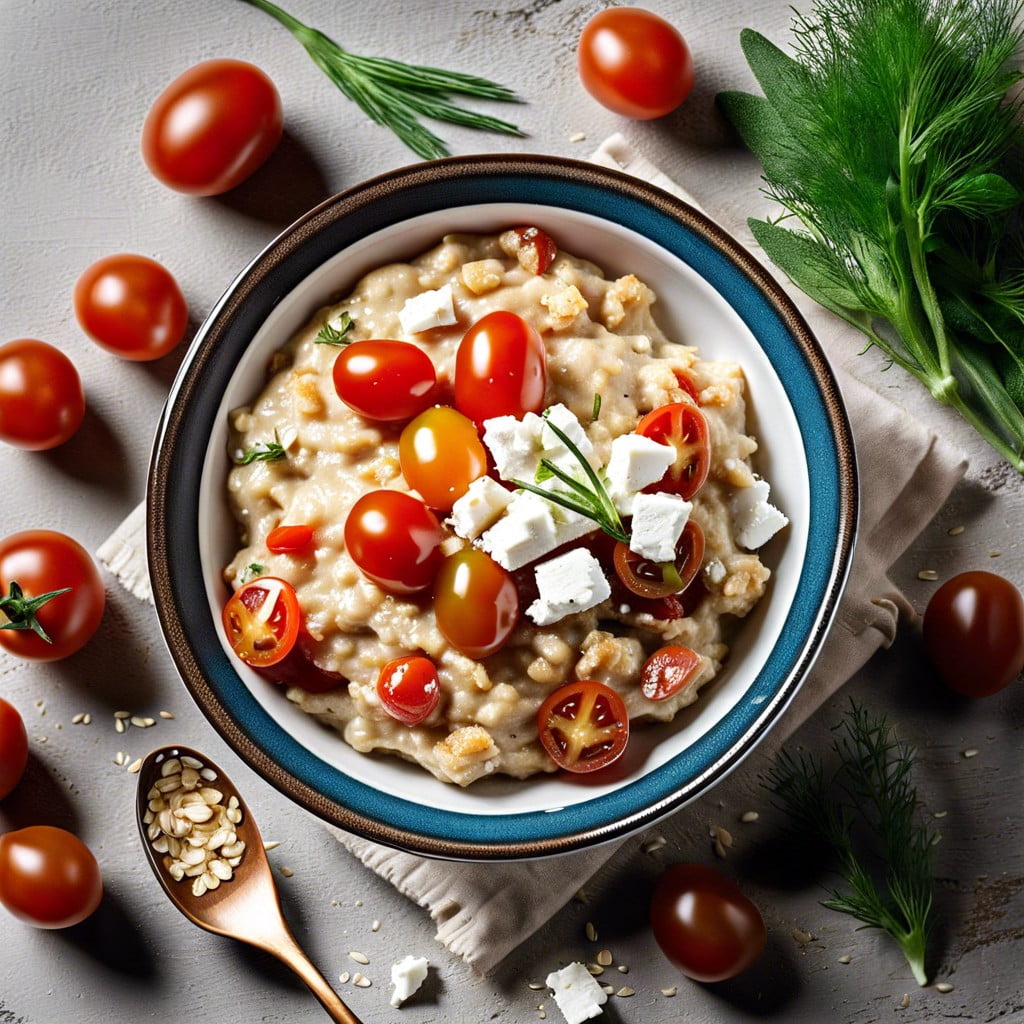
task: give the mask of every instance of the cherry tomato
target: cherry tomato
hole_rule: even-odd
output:
[[[629,591],[643,598],[658,599],[683,592],[696,577],[701,568],[705,549],[705,538],[702,528],[692,519],[687,522],[677,543],[675,562],[662,564],[651,562],[630,549],[626,543],[617,542],[614,550],[613,561],[617,575]]]
[[[436,668],[428,658],[420,656],[409,656],[389,661],[381,670],[377,684],[377,694],[385,711],[392,717],[406,725],[413,726],[421,724],[437,707],[440,697],[440,688]]]
[[[687,43],[674,27],[656,14],[637,8],[610,8],[597,13],[584,27],[578,46],[578,72],[584,87],[603,106],[623,116],[644,120],[660,117],[675,109],[690,95],[694,82],[694,65]]]
[[[700,405],[698,389],[689,374],[684,371],[675,371],[675,375],[678,385],[692,400],[695,405]]]
[[[34,451],[51,449],[67,441],[79,428],[85,413],[85,396],[79,375],[71,360],[61,351],[45,342],[33,339],[18,339],[0,346],[0,440],[19,448]]]
[[[627,745],[629,733],[629,720],[624,701],[616,691],[598,681],[586,680],[567,684],[550,694],[540,707],[537,716],[539,739],[546,752],[559,767],[574,773],[592,772],[609,765],[621,756]]]
[[[92,557],[78,542],[60,532],[45,530],[26,530],[0,540],[0,609],[9,621],[0,628],[0,646],[19,657],[42,661],[62,659],[80,650],[98,629],[103,616],[106,598],[103,581]]]
[[[338,354],[333,369],[333,380],[338,397],[354,411],[369,419],[384,421],[400,421],[410,419],[431,405],[435,396],[436,374],[429,356],[414,344],[396,340],[368,340],[350,343]]]
[[[301,627],[294,647],[283,659],[268,667],[253,666],[256,672],[272,683],[283,686],[295,686],[311,693],[324,693],[347,685],[347,681],[341,674],[327,671],[313,661],[315,640]]]
[[[927,605],[923,621],[923,636],[926,652],[947,686],[958,693],[973,697],[989,696],[1003,689],[1019,676],[1024,668],[1024,598],[1014,585],[1002,577],[986,571],[971,571],[952,577],[937,590]]]
[[[73,299],[76,318],[84,331],[103,348],[123,358],[134,361],[149,361],[166,355],[180,343],[186,331],[188,320],[187,305],[176,280],[160,263],[141,255],[122,253],[102,258],[86,268],[75,284]]]
[[[205,196],[222,194],[237,186],[264,163],[277,146],[283,131],[283,114],[278,92],[266,73],[249,63],[231,59],[213,59],[197,64],[172,81],[156,99],[145,120],[142,131],[142,156],[148,168],[160,182],[179,192]]]
[[[354,504],[345,523],[344,534],[346,547],[357,567],[373,582],[392,594],[409,594],[424,590],[432,584],[441,562],[441,527],[433,512],[420,500],[406,493],[390,490],[376,490],[363,495]]]
[[[678,494],[685,500],[691,499],[705,482],[709,471],[711,458],[708,425],[703,413],[692,403],[685,401],[661,407],[645,415],[636,428],[636,432],[662,444],[671,444],[676,448],[677,456],[674,464],[670,466],[662,480],[648,487],[648,491],[666,491]]]
[[[766,943],[766,929],[760,912],[734,882],[712,868],[700,865],[683,863],[669,866],[659,878],[652,897],[650,920],[655,939],[666,956],[680,967],[687,976],[702,982],[721,981],[735,976],[750,967],[762,953]]]
[[[269,551],[276,554],[301,554],[307,552],[312,544],[314,533],[312,526],[301,524],[296,525],[280,525],[272,530],[267,536],[266,544]]]
[[[434,608],[438,627],[449,643],[467,656],[476,659],[487,657],[503,647],[517,624],[519,611],[518,591],[512,576],[485,553],[477,548],[467,548],[446,558],[440,568],[434,590]]]
[[[301,612],[295,591],[291,584],[277,577],[263,576],[246,583],[233,594],[223,609],[222,622],[228,641],[234,652],[242,661],[256,668],[264,668],[282,661],[295,646],[302,620]]]
[[[646,698],[653,701],[660,701],[671,697],[696,680],[702,667],[702,659],[698,653],[687,647],[680,645],[668,645],[660,648],[651,655],[642,666],[639,678],[641,691]]]
[[[475,422],[507,414],[520,418],[527,412],[539,412],[544,406],[547,379],[546,354],[542,339],[534,328],[514,313],[500,310],[488,314],[471,326],[462,339],[456,354],[454,382],[456,407]]]
[[[28,742],[26,729],[22,717],[14,706],[0,697],[0,801],[10,794],[21,779],[27,764],[28,756]]]
[[[66,830],[46,825],[37,825],[0,835],[0,903],[15,917],[38,928],[53,929],[69,927],[86,919],[99,905],[103,892],[102,874],[95,857],[82,841]]]
[[[487,472],[487,455],[474,423],[455,409],[438,405],[420,414],[403,429],[399,444],[400,465],[406,480],[432,508],[449,511],[456,500],[465,494],[471,482]]]

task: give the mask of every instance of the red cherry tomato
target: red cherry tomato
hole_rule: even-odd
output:
[[[518,591],[512,576],[485,553],[476,548],[467,548],[446,558],[440,568],[434,590],[434,608],[438,627],[450,644],[469,657],[476,659],[487,657],[503,647],[517,624],[519,611]]]
[[[693,582],[701,568],[705,549],[705,537],[702,529],[696,521],[688,520],[676,545],[676,557],[673,563],[662,564],[651,562],[630,549],[626,543],[617,542],[614,550],[613,561],[617,575],[629,591],[643,598],[658,599],[682,592]]]
[[[382,669],[377,681],[377,694],[385,711],[392,717],[409,726],[419,725],[430,716],[439,703],[440,689],[436,668],[428,658],[420,656],[409,656],[389,661]]]
[[[651,927],[657,943],[668,958],[679,966],[688,977],[705,982],[721,981],[735,976],[750,967],[762,953],[766,943],[766,929],[761,914],[735,883],[714,869],[696,864],[675,864],[666,869],[660,877],[653,893],[650,912]]]
[[[441,529],[438,520],[422,501],[406,493],[390,490],[378,490],[362,495],[353,506],[346,521],[344,531],[345,543],[350,556],[363,574],[383,589],[394,594],[409,594],[424,590],[432,585],[441,561]]]
[[[499,310],[488,314],[471,326],[462,339],[456,354],[454,383],[456,408],[477,423],[489,418],[508,414],[520,418],[527,412],[539,412],[544,406],[547,379],[546,354],[542,339],[533,327],[514,313]]]
[[[692,399],[695,405],[700,405],[699,393],[695,384],[689,374],[684,371],[675,371],[674,375],[680,388]]]
[[[85,413],[85,397],[80,378],[74,365],[64,353],[45,342],[33,339],[18,339],[0,346],[0,440],[19,448],[34,451],[51,449],[67,441],[79,428]]]
[[[222,612],[222,624],[232,650],[242,661],[256,668],[264,668],[281,662],[295,646],[302,620],[301,612],[295,591],[290,583],[277,577],[263,576],[246,583],[231,596]]]
[[[418,492],[429,506],[447,512],[457,500],[465,494],[471,482],[487,472],[487,455],[473,422],[455,409],[438,405],[420,414],[403,429],[399,444],[399,455],[402,472],[410,486]]]
[[[27,530],[0,539],[0,621],[6,616],[6,621],[0,629],[0,646],[19,657],[42,661],[62,659],[80,650],[98,629],[103,616],[106,596],[102,578],[92,557],[78,542],[60,532],[45,530]]]
[[[0,801],[11,793],[20,780],[26,768],[28,757],[28,742],[26,729],[22,717],[14,706],[0,697]]]
[[[313,660],[315,643],[306,631],[300,627],[299,634],[294,647],[283,659],[268,667],[253,666],[256,672],[274,684],[285,686],[295,686],[311,693],[323,693],[346,686],[348,681],[340,674],[327,671],[316,664]]]
[[[1019,676],[1024,668],[1024,598],[1014,585],[1002,577],[986,571],[971,571],[952,577],[937,590],[927,605],[923,621],[923,636],[926,652],[947,686],[958,693],[972,697],[985,697],[1002,690]]]
[[[38,825],[0,835],[0,903],[15,917],[38,928],[53,929],[69,927],[87,918],[99,905],[103,891],[102,875],[97,861],[86,845],[71,833],[57,827]]]
[[[145,120],[142,132],[142,156],[148,168],[160,182],[179,192],[205,196],[221,194],[237,186],[259,168],[276,148],[283,131],[283,114],[278,92],[266,73],[249,63],[231,59],[213,59],[197,64],[172,81],[156,99]]]
[[[180,343],[187,327],[188,313],[186,302],[174,277],[159,263],[144,256],[122,253],[100,259],[85,270],[76,282],[73,299],[76,318],[84,331],[103,348],[125,359],[136,361],[150,361],[166,355]]]
[[[280,525],[272,530],[267,536],[266,544],[269,551],[276,554],[302,554],[308,551],[313,542],[314,532],[312,526],[301,524],[296,525]]]
[[[413,344],[395,340],[365,340],[351,343],[338,354],[333,367],[333,380],[338,397],[354,411],[369,419],[384,421],[400,421],[410,419],[429,407],[435,397],[436,375],[432,362],[425,352]]]
[[[690,95],[694,82],[694,66],[690,51],[681,34],[669,23],[657,15],[642,9],[613,7],[599,12],[584,27],[578,46],[578,72],[584,87],[601,104],[614,112],[630,118],[645,120],[663,116],[676,108]]]
[[[700,673],[702,662],[701,656],[690,648],[680,645],[666,645],[653,653],[642,666],[639,678],[641,691],[646,698],[653,701],[664,700],[676,694],[696,680]]]
[[[645,489],[649,491],[666,491],[678,494],[685,500],[691,499],[705,482],[709,471],[711,459],[708,423],[702,412],[690,402],[684,401],[655,409],[642,418],[635,431],[659,443],[673,445],[678,453],[662,480]]]
[[[626,749],[629,733],[629,720],[624,701],[616,691],[598,681],[586,680],[568,684],[551,693],[540,707],[537,716],[539,739],[546,752],[559,767],[574,773],[587,773],[603,768],[618,759]]]

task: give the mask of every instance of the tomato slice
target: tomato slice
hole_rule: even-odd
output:
[[[705,538],[703,530],[697,522],[691,519],[686,524],[676,546],[675,561],[671,563],[655,563],[632,551],[626,543],[616,542],[613,559],[617,575],[629,591],[641,597],[653,599],[663,598],[683,592],[695,579],[702,565],[705,548]]]
[[[644,416],[635,431],[660,443],[673,445],[677,453],[676,460],[660,481],[648,487],[648,492],[667,491],[678,494],[685,500],[691,499],[707,479],[711,459],[708,423],[701,410],[687,400],[658,408]]]
[[[284,659],[295,645],[301,623],[301,612],[295,590],[289,582],[275,577],[261,577],[246,584],[233,594],[223,610],[222,619],[226,635],[234,652],[242,661],[256,668],[271,666]]]
[[[539,739],[546,752],[559,767],[574,773],[588,773],[607,766],[619,758],[626,748],[629,734],[629,720],[624,701],[616,691],[597,681],[585,680],[565,685],[549,695],[538,711],[537,720]]]
[[[431,660],[422,656],[409,656],[392,660],[385,664],[380,673],[377,684],[377,694],[385,711],[393,718],[409,726],[421,724],[436,708],[440,699],[440,687],[436,668]]]
[[[313,540],[313,527],[302,523],[301,525],[281,525],[270,531],[266,541],[268,550],[276,554],[299,554],[308,550]]]
[[[702,661],[701,656],[690,648],[680,645],[666,645],[653,653],[646,661],[641,670],[639,678],[641,691],[646,698],[653,701],[664,700],[676,694],[696,680],[700,672]]]

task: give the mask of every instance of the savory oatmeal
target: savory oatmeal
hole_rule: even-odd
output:
[[[459,786],[498,773],[520,778],[551,770],[597,770],[621,755],[632,724],[671,720],[720,671],[730,630],[763,597],[770,573],[755,551],[786,523],[749,463],[757,442],[746,433],[743,371],[735,362],[702,360],[697,349],[667,339],[652,316],[653,290],[631,274],[609,280],[595,265],[562,251],[538,228],[516,228],[495,236],[451,236],[412,262],[392,264],[368,273],[343,301],[320,311],[271,361],[267,385],[252,404],[231,413],[232,468],[227,485],[241,543],[224,574],[234,592],[223,613],[230,644],[241,658],[286,689],[288,699],[338,732],[357,750],[398,755]]]

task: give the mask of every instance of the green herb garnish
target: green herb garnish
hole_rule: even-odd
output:
[[[259,442],[234,460],[238,466],[243,466],[258,462],[267,462],[276,461],[286,457],[285,449],[280,443],[276,430],[273,442]]]
[[[72,587],[67,587],[45,593],[37,597],[26,597],[20,585],[15,581],[10,581],[8,594],[0,597],[0,609],[7,617],[9,621],[0,625],[0,629],[8,629],[22,631],[31,630],[47,643],[52,644],[52,640],[36,617],[40,608],[54,598],[70,591]]]
[[[265,566],[259,563],[254,562],[246,566],[241,576],[241,583],[244,584],[255,578],[261,576],[265,571]]]
[[[602,402],[602,397],[599,393],[595,393],[593,398],[592,417],[592,421],[597,421],[600,414]]]
[[[315,339],[315,343],[336,346],[343,346],[348,344],[352,341],[346,336],[355,328],[356,323],[347,311],[344,311],[332,321],[325,322],[319,331]]]
[[[347,51],[321,32],[302,23],[268,0],[244,0],[277,19],[301,42],[315,63],[346,97],[354,102],[375,122],[389,128],[421,158],[432,159],[449,155],[446,145],[440,138],[421,124],[419,118],[424,117],[443,122],[520,137],[524,134],[517,126],[492,116],[465,109],[450,102],[450,96],[459,95],[509,102],[519,102],[514,93],[506,87],[481,77],[434,67],[408,64],[390,59],[357,55]]]
[[[883,714],[872,720],[864,709],[851,701],[849,712],[836,728],[832,747],[840,763],[828,773],[819,759],[804,753],[796,757],[783,750],[763,780],[789,814],[797,834],[803,839],[814,836],[825,841],[836,853],[840,873],[849,887],[846,891],[833,890],[823,906],[851,915],[866,925],[882,929],[898,942],[920,986],[927,984],[926,949],[932,906],[932,851],[938,836],[918,821],[919,800],[911,779],[914,751],[898,742]]]
[[[740,34],[744,52],[765,96],[730,91],[719,95],[720,105],[763,166],[766,196],[778,203],[793,223],[750,219],[750,229],[768,256],[803,292],[859,329],[889,359],[920,379],[936,399],[955,408],[1016,470],[1024,472],[1024,246],[1020,228],[1024,183],[1021,171],[1021,94],[1013,89],[1023,73],[1011,64],[1024,40],[1021,0],[817,0],[810,15],[793,18],[794,58],[751,29]]]

